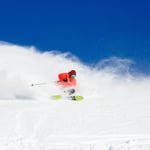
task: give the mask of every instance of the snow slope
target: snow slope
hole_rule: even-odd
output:
[[[149,99],[150,79],[149,77],[141,76],[137,74],[132,75],[129,73],[131,60],[115,58],[111,58],[107,60],[103,60],[93,68],[82,63],[74,56],[68,53],[63,54],[55,51],[40,53],[33,47],[24,47],[1,42],[0,47],[0,103],[0,149],[5,150],[101,150],[150,150],[150,111],[149,107],[150,103]],[[55,94],[62,93],[61,89],[55,85],[58,73],[67,71],[75,68],[78,72],[78,79],[77,94],[84,95],[85,99],[82,101],[72,101],[65,98],[57,101],[50,99],[51,95]],[[46,83],[48,84],[33,87],[30,85],[36,83]]]

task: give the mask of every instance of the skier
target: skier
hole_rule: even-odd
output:
[[[74,93],[75,93],[75,89],[74,89],[77,83],[76,78],[76,71],[74,70],[72,70],[66,73],[59,73],[58,75],[58,79],[57,84],[60,85],[65,88],[67,88],[69,89],[64,92],[66,92],[70,95]]]
[[[77,101],[80,100],[82,100],[84,97],[80,95],[72,95],[76,92],[75,89],[77,83],[76,78],[76,72],[75,70],[71,70],[71,71],[64,73],[59,73],[58,76],[58,81],[56,81],[57,85],[60,85],[63,89],[64,92],[68,95],[67,98]],[[62,97],[62,95],[58,94],[60,95],[54,95],[53,94],[52,99],[61,99]]]

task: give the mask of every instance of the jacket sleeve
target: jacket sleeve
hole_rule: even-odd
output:
[[[67,74],[59,74],[58,77],[59,80],[56,82],[60,85],[65,86],[75,86],[76,84],[76,79],[72,79],[68,77],[70,76]]]
[[[60,73],[62,74],[58,74],[58,81],[67,81],[68,79],[68,75],[65,73]]]

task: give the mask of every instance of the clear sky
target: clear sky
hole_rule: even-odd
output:
[[[98,62],[99,60],[113,56],[132,59],[136,62],[136,67],[143,72],[150,73],[150,0],[127,0],[125,1],[117,0],[55,0],[2,0],[0,2],[0,40],[13,43],[14,44],[29,46],[33,45],[42,51],[47,50],[59,50],[63,52],[69,51],[81,59],[83,62],[88,63]]]

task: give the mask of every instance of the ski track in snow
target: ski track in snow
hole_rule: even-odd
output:
[[[75,136],[65,137],[66,136],[60,137],[59,136],[53,137],[53,136],[43,141],[36,141],[35,139],[31,139],[25,140],[24,139],[20,137],[12,138],[6,138],[0,139],[0,145],[1,149],[5,150],[7,149],[18,150],[16,149],[27,150],[74,150],[101,150],[99,149],[106,150],[149,150],[150,148],[150,137],[144,136],[113,136],[91,137],[93,136],[87,137],[73,137]]]
[[[33,47],[23,47],[4,43],[0,43],[0,48],[0,110],[0,149],[3,150],[150,150],[150,111],[149,107],[150,103],[149,99],[150,79],[149,77],[139,76],[133,76],[128,73],[129,68],[128,63],[131,61],[114,58],[110,60],[110,62],[115,61],[116,66],[114,68],[107,66],[103,70],[97,69],[106,62],[108,63],[108,60],[100,63],[95,68],[91,68],[83,64],[76,58],[67,53],[63,54],[57,52],[40,53]],[[65,98],[57,101],[50,99],[53,94],[63,93],[62,89],[57,87],[54,81],[56,81],[58,72],[74,69],[78,71],[78,79],[77,94],[85,96],[83,101],[72,101]],[[31,84],[47,82],[48,84],[32,87]],[[124,72],[123,76],[120,72]]]

